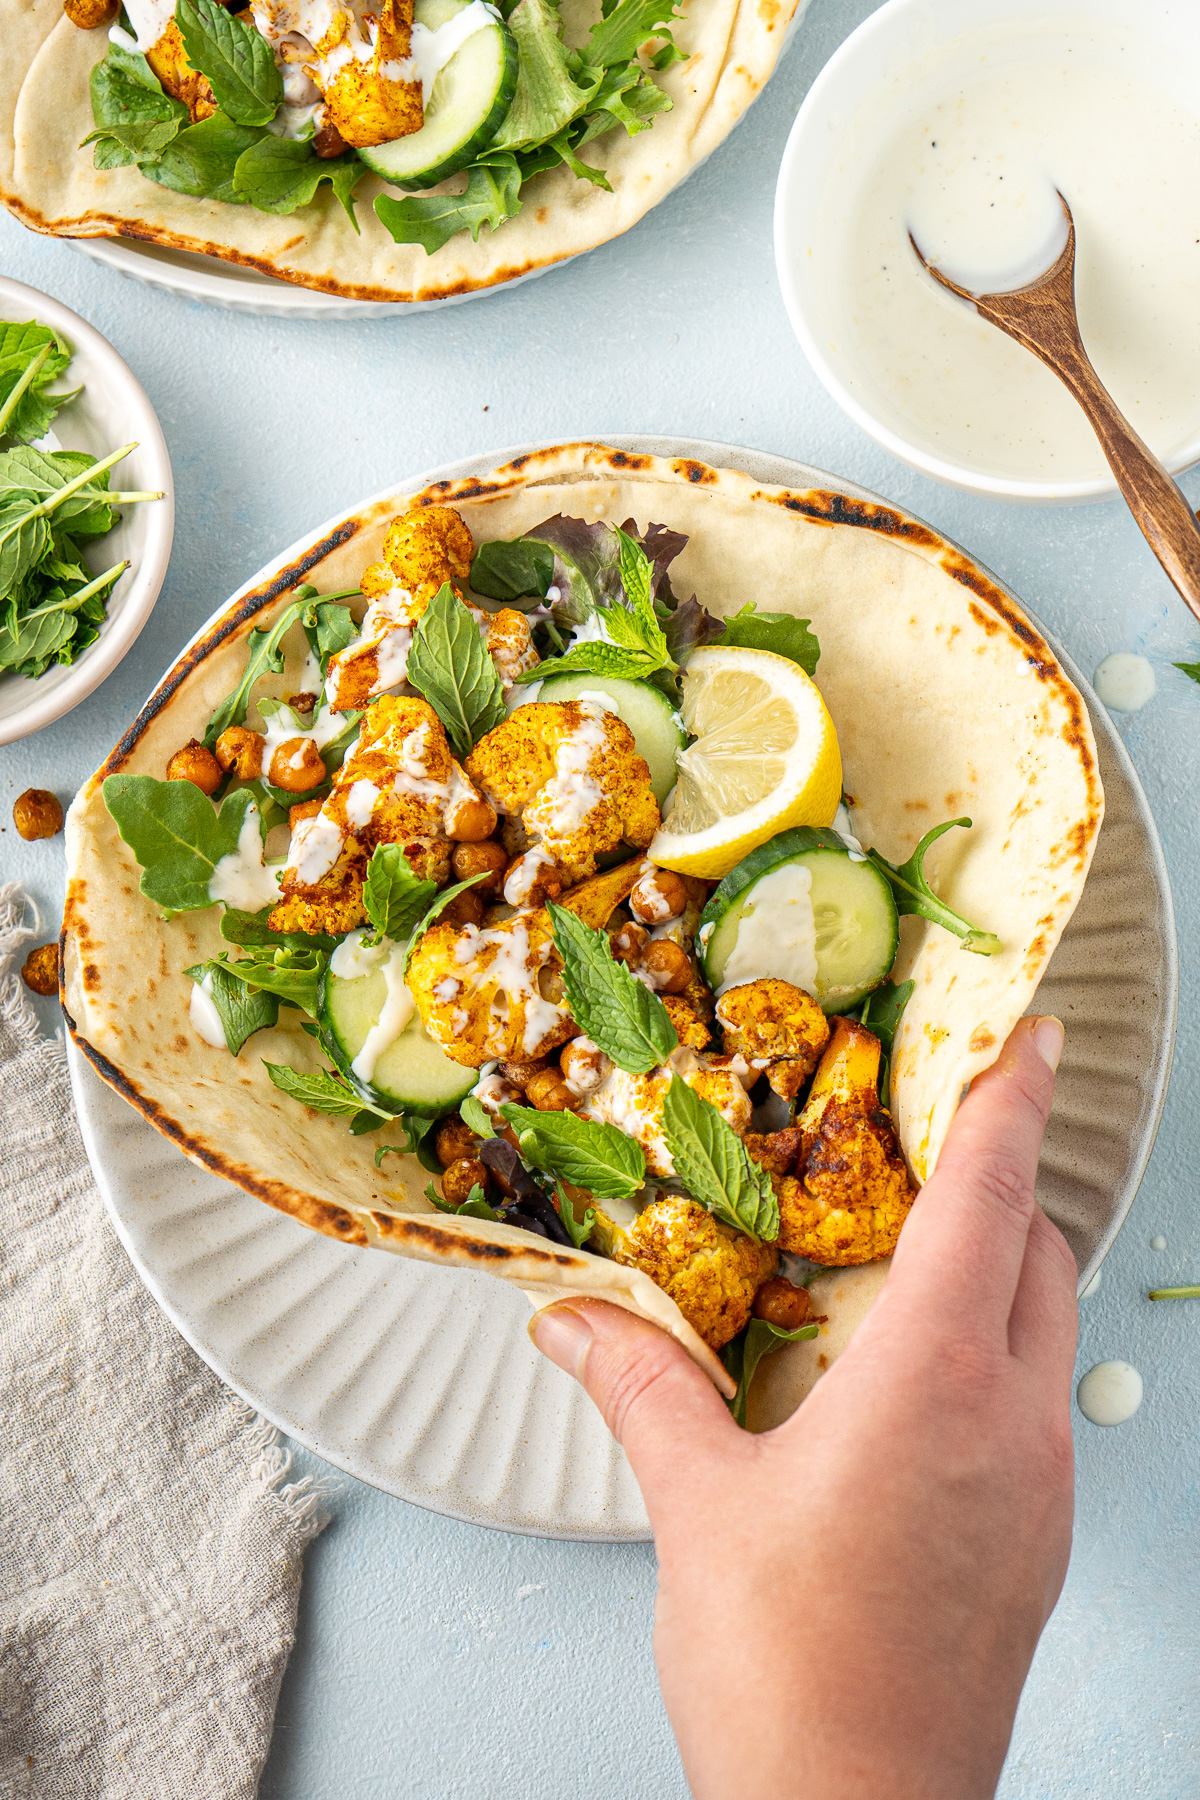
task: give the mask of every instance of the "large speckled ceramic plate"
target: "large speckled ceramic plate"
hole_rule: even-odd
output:
[[[518,1532],[614,1541],[648,1536],[644,1507],[627,1465],[581,1391],[537,1355],[525,1335],[529,1309],[520,1294],[497,1280],[344,1246],[307,1229],[192,1164],[99,1080],[72,1045],[71,1073],[89,1156],[120,1236],[151,1293],[206,1362],[280,1427],[337,1466],[387,1491],[441,1513]],[[1128,1210],[1152,1147],[1169,1076],[1176,1004],[1176,950],[1170,893],[1153,820],[1120,739],[1079,673],[1055,647],[1090,708],[1106,795],[1106,814],[1087,888],[1038,989],[1037,1007],[1061,1015],[1069,1031],[1038,1183],[1041,1202],[1070,1239],[1085,1284],[1098,1268]],[[742,468],[764,483],[833,489],[858,498],[876,498],[819,470],[775,457],[703,442],[608,437],[615,447]],[[521,451],[491,453],[396,484],[398,494],[490,469]]]

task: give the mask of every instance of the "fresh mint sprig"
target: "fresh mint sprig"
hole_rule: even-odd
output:
[[[175,17],[190,64],[208,79],[218,108],[238,126],[265,126],[273,120],[284,99],[282,77],[269,42],[252,26],[212,0],[176,0]]]
[[[416,628],[407,661],[407,680],[433,707],[445,727],[456,756],[464,759],[478,740],[507,717],[503,688],[493,660],[483,643],[476,620],[448,584],[443,586],[429,603]]]
[[[327,957],[317,949],[264,948],[251,951],[250,957],[234,961],[223,956],[214,964],[230,977],[251,987],[271,994],[302,1011],[315,1020],[319,1018],[319,998],[321,983],[327,964]]]
[[[947,821],[932,829],[923,836],[909,860],[900,866],[890,864],[875,848],[867,852],[869,858],[885,875],[892,886],[898,914],[915,914],[940,925],[961,939],[963,949],[982,955],[995,955],[1003,950],[1002,940],[994,934],[972,925],[939,899],[924,876],[923,867],[925,856],[932,844],[949,830],[956,827],[970,828],[972,821],[964,817]]]
[[[777,1200],[767,1171],[749,1156],[743,1143],[717,1109],[677,1075],[667,1090],[663,1111],[663,1132],[676,1174],[688,1192],[721,1222],[759,1241],[773,1242],[778,1237],[780,1220]]]
[[[391,1117],[380,1109],[372,1108],[344,1080],[328,1071],[298,1071],[286,1065],[273,1064],[264,1060],[263,1065],[274,1085],[289,1097],[317,1112],[351,1119],[365,1111],[376,1114],[381,1122]]]
[[[437,891],[437,883],[416,877],[400,845],[386,844],[375,847],[369,863],[363,889],[363,905],[374,931],[373,943],[385,938],[401,943],[426,914]]]
[[[678,1044],[678,1036],[661,999],[613,958],[607,934],[589,926],[567,909],[552,902],[547,905],[556,945],[563,960],[563,981],[574,1019],[603,1053],[626,1073],[645,1073],[664,1062]]]
[[[523,1159],[528,1164],[603,1199],[632,1199],[644,1184],[646,1171],[645,1157],[640,1144],[616,1126],[585,1119],[571,1112],[546,1112],[507,1103],[499,1109],[516,1134]]]

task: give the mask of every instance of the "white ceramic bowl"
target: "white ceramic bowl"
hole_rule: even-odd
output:
[[[774,229],[777,272],[790,322],[815,373],[845,412],[879,444],[913,468],[961,490],[995,499],[1058,504],[1112,495],[1117,487],[1107,472],[1088,479],[1014,479],[939,456],[903,432],[896,412],[885,418],[873,408],[869,383],[860,379],[852,334],[832,331],[829,272],[834,254],[825,196],[844,152],[849,121],[908,64],[975,28],[1028,21],[1032,25],[1073,16],[1135,30],[1169,58],[1200,65],[1200,7],[1179,6],[1178,0],[1140,0],[1132,11],[1127,0],[1064,0],[1050,9],[1044,0],[889,0],[846,39],[815,80],[796,119],[785,150],[777,186]],[[1200,418],[1192,437],[1165,460],[1175,472],[1200,459]]]
[[[0,277],[0,320],[22,322],[31,318],[62,333],[76,352],[65,377],[71,388],[83,383],[85,391],[59,414],[52,427],[63,447],[102,456],[130,441],[138,447],[113,470],[112,485],[130,491],[162,491],[163,499],[124,507],[120,521],[107,536],[97,541],[90,559],[97,570],[128,558],[131,566],[117,583],[108,602],[107,617],[95,642],[71,665],[54,665],[38,680],[0,673],[0,745],[13,742],[53,722],[91,693],[122,660],[150,615],[165,576],[173,538],[174,506],[170,460],[163,434],[148,398],[129,368],[104,337],[66,306],[24,283]]]

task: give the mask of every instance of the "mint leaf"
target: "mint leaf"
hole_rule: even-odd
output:
[[[1172,664],[1195,682],[1200,683],[1200,662],[1193,663],[1177,662]]]
[[[678,1044],[677,1035],[661,999],[613,959],[607,933],[589,927],[573,913],[551,901],[548,907],[557,948],[564,961],[563,978],[573,1017],[587,1035],[619,1067],[629,1073],[646,1073],[665,1061]]]
[[[516,685],[525,685],[564,673],[581,672],[607,677],[633,680],[646,679],[664,665],[651,654],[599,641],[589,641],[572,647],[562,656],[546,661],[516,677]]]
[[[266,673],[281,673],[284,667],[284,655],[280,646],[287,631],[305,612],[308,602],[302,600],[293,603],[286,608],[271,628],[252,628],[247,641],[248,656],[246,667],[237,686],[218,707],[211,717],[202,741],[205,746],[211,749],[222,732],[230,726],[244,724],[248,712],[250,692],[255,682]]]
[[[275,1086],[290,1097],[315,1111],[335,1116],[351,1117],[365,1109],[362,1098],[340,1079],[327,1071],[302,1072],[285,1065],[275,1065],[264,1060],[263,1064]]]
[[[465,759],[476,741],[506,718],[503,687],[493,661],[482,640],[476,621],[448,584],[429,603],[416,628],[407,661],[407,679],[433,707],[445,727],[456,756]]]
[[[16,628],[8,621],[0,630],[0,668],[32,678],[40,676],[45,670],[73,640],[76,634],[76,620],[68,614],[57,612],[17,621]]]
[[[222,1025],[228,1050],[232,1055],[237,1056],[246,1040],[258,1030],[274,1026],[278,1020],[279,1001],[272,993],[249,989],[244,982],[234,979],[221,961],[210,961],[189,968],[184,971],[199,986],[209,977],[209,994]]]
[[[712,641],[721,647],[729,646],[746,647],[770,652],[786,657],[801,667],[810,677],[814,675],[820,655],[819,641],[809,629],[810,620],[797,618],[792,615],[757,611],[752,601],[738,613],[724,620],[724,627]]]
[[[419,243],[430,256],[460,231],[468,230],[475,242],[484,224],[494,230],[520,211],[521,174],[513,155],[490,152],[486,161],[481,160],[466,170],[467,184],[463,193],[411,196],[400,202],[385,194],[375,198],[374,211],[396,243]]]
[[[70,363],[72,352],[65,339],[31,319],[24,323],[0,321],[0,435],[26,441],[43,436],[61,407],[81,390],[52,396],[45,392],[50,383],[60,378]]]
[[[288,139],[268,134],[246,149],[238,159],[232,180],[236,197],[269,214],[287,215],[312,202],[321,183],[327,180],[357,233],[359,229],[352,199],[353,188],[369,171],[353,152],[331,160],[318,157],[310,142]]]
[[[239,158],[261,137],[261,128],[238,124],[219,111],[180,131],[155,162],[142,165],[142,172],[148,178],[173,191],[194,197],[204,197],[232,204],[240,203],[240,197],[234,190],[234,174]]]
[[[584,63],[591,68],[601,69],[629,62],[646,40],[652,37],[671,38],[670,26],[682,16],[675,8],[674,0],[620,0],[591,30],[589,40],[581,52]]]
[[[616,1126],[582,1118],[571,1112],[546,1112],[507,1103],[499,1110],[517,1134],[521,1154],[525,1162],[577,1187],[587,1189],[598,1198],[631,1199],[645,1183],[645,1156],[639,1143]]]
[[[889,1057],[892,1052],[895,1032],[905,1008],[915,988],[915,981],[909,980],[899,984],[886,980],[868,995],[861,1012],[861,1021],[880,1041]]]
[[[556,1184],[556,1191],[559,1204],[559,1211],[562,1224],[575,1248],[580,1249],[584,1247],[594,1230],[596,1218],[596,1211],[594,1207],[588,1207],[582,1220],[577,1220],[571,1199],[565,1192],[561,1184]]]
[[[555,554],[548,546],[526,539],[511,541],[496,540],[484,543],[477,552],[470,571],[470,586],[477,594],[506,603],[533,595],[544,597],[553,579]]]
[[[484,878],[487,872],[483,871],[442,891],[415,929],[409,942],[404,961],[403,973],[406,978],[415,949],[425,934],[436,921],[447,905],[461,893],[471,888]]]
[[[469,1093],[460,1104],[459,1111],[464,1123],[477,1135],[486,1140],[496,1136],[490,1116],[475,1095]]]
[[[175,17],[190,64],[209,80],[218,107],[237,125],[263,127],[274,118],[283,99],[282,79],[270,44],[256,29],[212,0],[177,0]]]
[[[426,1196],[439,1212],[456,1215],[475,1217],[494,1222],[503,1222],[503,1213],[494,1209],[487,1203],[482,1189],[477,1183],[471,1188],[467,1200],[457,1205],[445,1200],[430,1182],[425,1191]]]
[[[963,948],[978,954],[993,955],[1004,949],[1001,940],[993,934],[973,926],[941,901],[934,893],[923,873],[924,858],[931,845],[950,829],[957,827],[970,828],[972,821],[966,817],[948,821],[932,829],[922,837],[910,859],[902,865],[892,865],[874,848],[867,852],[870,859],[887,877],[892,886],[898,914],[915,914],[938,924],[963,940]]]
[[[215,867],[223,856],[237,854],[241,830],[248,814],[259,815],[252,796],[243,788],[229,793],[219,808],[191,782],[158,780],[147,775],[115,774],[105,779],[102,790],[105,803],[121,835],[142,866],[141,892],[164,908],[176,912],[201,909],[213,904],[208,889]]]
[[[386,937],[395,942],[402,942],[426,913],[437,890],[436,882],[417,879],[402,849],[396,844],[377,845],[371,856],[364,885],[363,904],[374,931],[374,942]]]
[[[779,1210],[768,1172],[749,1157],[741,1140],[711,1103],[676,1075],[668,1088],[663,1109],[663,1131],[676,1173],[689,1193],[723,1223],[757,1240],[774,1241],[779,1233]]]
[[[569,55],[562,41],[562,28],[557,7],[548,0],[520,0],[506,20],[520,51],[518,77],[512,103],[492,143],[496,150],[514,150],[538,146],[555,137],[583,111],[596,84],[594,79],[581,88],[572,77]]]
[[[222,957],[217,965],[232,978],[273,995],[305,1012],[310,1018],[319,1019],[319,993],[327,959],[320,951],[313,949],[264,948],[246,959],[235,961]]]
[[[721,1361],[738,1385],[734,1398],[727,1403],[736,1423],[744,1427],[746,1422],[746,1403],[751,1382],[761,1359],[781,1348],[784,1343],[812,1340],[819,1334],[816,1323],[803,1326],[794,1331],[789,1331],[754,1317],[746,1328],[720,1352]]]

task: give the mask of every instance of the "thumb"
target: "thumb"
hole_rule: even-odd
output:
[[[677,1492],[699,1460],[735,1446],[742,1435],[710,1380],[670,1335],[624,1308],[598,1299],[560,1301],[536,1313],[527,1328],[534,1345],[550,1360],[580,1381],[627,1455],[653,1519],[659,1499]]]

